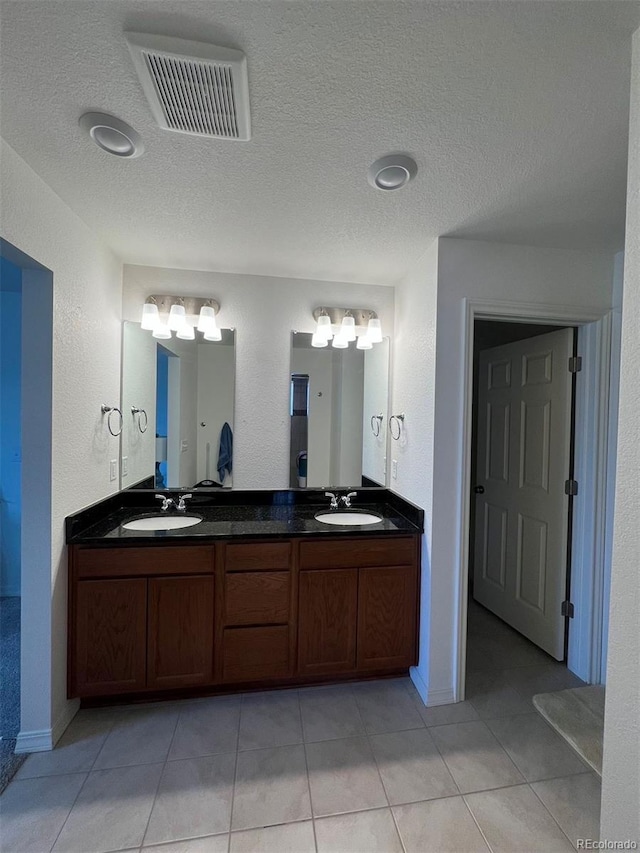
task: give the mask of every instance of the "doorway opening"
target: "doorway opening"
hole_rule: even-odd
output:
[[[577,335],[576,327],[484,320],[475,320],[474,329],[471,451],[471,493],[469,509],[468,588],[466,695],[483,715],[531,711],[531,697],[537,693],[579,686],[585,683],[567,669],[568,605],[570,600],[573,460],[575,429],[575,390]]]
[[[51,748],[55,736],[51,727],[51,655],[42,655],[43,641],[50,645],[52,612],[52,577],[51,492],[53,277],[52,272],[0,237],[1,342],[2,376],[0,392],[2,444],[0,464],[1,507],[2,595],[12,600],[12,612],[7,619],[3,606],[1,658],[8,666],[2,673],[2,724],[0,788],[8,782],[22,760],[21,753]]]
[[[459,541],[457,644],[455,686],[455,701],[468,698],[467,663],[469,657],[469,671],[476,669],[481,646],[491,646],[487,641],[474,642],[477,637],[490,635],[495,626],[517,646],[529,643],[533,652],[522,652],[523,659],[530,653],[529,676],[535,666],[554,668],[574,683],[570,673],[588,684],[602,684],[605,680],[605,656],[607,632],[606,603],[610,578],[611,556],[611,520],[613,508],[616,443],[616,416],[615,405],[619,359],[619,340],[612,314],[550,305],[477,302],[464,300],[464,358],[461,463],[458,485],[459,513],[457,523]],[[518,632],[504,622],[505,613],[494,602],[478,594],[478,577],[474,570],[473,596],[469,602],[469,563],[478,559],[469,553],[471,503],[477,499],[471,474],[474,341],[477,321],[491,321],[503,324],[542,326],[530,341],[542,340],[542,334],[563,336],[562,327],[575,330],[580,367],[575,383],[574,406],[574,472],[565,476],[577,482],[564,484],[569,488],[579,487],[579,496],[573,503],[572,530],[565,530],[565,542],[571,557],[571,598],[573,617],[568,619],[568,649],[564,644],[564,632],[556,632],[555,645],[543,652],[537,646],[545,647],[531,626],[513,620]],[[518,608],[528,616],[536,609],[542,610],[545,572],[540,571],[540,558],[545,555],[544,517],[530,511],[531,523],[519,518],[514,540],[520,549],[517,553]],[[507,526],[503,512],[483,506],[484,522],[490,529],[493,552],[500,553]],[[543,442],[544,406],[536,412],[533,406],[528,428],[538,443],[532,446],[540,458]],[[522,457],[515,460],[518,477],[535,481],[535,466],[528,471],[522,469]],[[495,666],[492,678],[494,689],[506,689],[500,677],[507,666]],[[532,361],[532,380],[537,369],[544,380],[544,358]],[[493,561],[499,567],[492,579],[497,587],[503,564]],[[568,523],[568,514],[562,506],[554,511]],[[522,383],[523,352],[516,359]],[[500,369],[496,363],[496,387],[500,382]],[[560,562],[562,552],[556,548],[554,559]],[[558,602],[561,607],[568,597],[559,594]],[[501,660],[494,647],[494,662]],[[561,487],[561,500],[569,499]],[[491,655],[487,652],[482,663],[486,664]],[[515,401],[520,412],[523,400]],[[543,662],[532,660],[541,654]],[[567,550],[562,564],[566,567]]]

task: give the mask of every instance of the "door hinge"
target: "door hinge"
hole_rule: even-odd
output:
[[[578,481],[573,479],[569,479],[565,481],[565,494],[570,496],[574,496],[578,494]]]
[[[576,373],[582,370],[582,356],[569,357],[568,369],[570,373]]]
[[[566,600],[561,603],[561,615],[570,618],[574,618],[574,605],[570,601]]]

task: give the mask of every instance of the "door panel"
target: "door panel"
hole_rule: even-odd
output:
[[[145,685],[146,645],[146,617],[147,579],[83,580],[77,584],[77,622],[75,628],[75,688],[72,695],[85,696],[125,693],[143,689]]]
[[[149,578],[147,683],[149,687],[162,688],[195,685],[211,682],[213,677],[214,578],[210,576],[186,576],[170,578]]]
[[[358,581],[358,568],[346,569],[334,569],[299,572],[299,635],[298,670],[300,674],[315,674],[354,670],[356,662],[356,640]]]
[[[564,656],[564,620],[560,608],[565,596],[568,516],[568,499],[563,488],[570,469],[571,411],[571,376],[567,365],[572,352],[573,330],[565,329],[480,352],[478,406],[478,485],[484,486],[484,493],[476,496],[476,517],[474,571],[474,598],[560,661]]]
[[[357,669],[378,669],[407,667],[416,663],[415,656],[416,572],[415,567],[393,567],[389,568],[360,568],[358,602]]]

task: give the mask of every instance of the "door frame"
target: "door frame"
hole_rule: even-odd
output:
[[[569,641],[568,668],[590,684],[602,681],[603,611],[608,542],[607,519],[614,497],[614,488],[607,476],[612,460],[609,433],[610,374],[612,358],[612,312],[546,304],[474,300],[465,297],[462,302],[463,391],[461,464],[458,481],[458,551],[460,558],[457,573],[458,598],[454,674],[455,701],[463,701],[465,693],[470,504],[471,494],[471,448],[472,424],[474,320],[532,323],[578,327],[578,351],[582,358],[582,369],[576,390],[575,457],[575,478],[579,484],[579,497],[574,501],[573,514],[571,585],[575,616],[569,623]]]

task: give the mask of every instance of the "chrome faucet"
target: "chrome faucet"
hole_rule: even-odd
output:
[[[339,504],[338,499],[335,493],[328,491],[324,493],[326,497],[331,497],[330,509],[339,509]]]
[[[345,495],[343,495],[340,499],[343,503],[346,508],[351,508],[351,497],[357,497],[357,492],[353,491]]]
[[[161,512],[167,512],[171,507],[175,505],[174,500],[171,498],[161,494],[156,494],[155,497],[156,500],[160,500],[163,502],[161,508]]]
[[[186,493],[188,494],[181,495],[178,502],[177,507],[177,511],[184,512],[186,509],[186,501],[192,498],[192,493]]]

